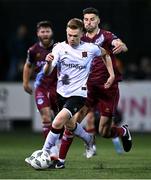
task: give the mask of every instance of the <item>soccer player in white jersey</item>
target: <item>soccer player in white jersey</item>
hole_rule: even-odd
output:
[[[72,116],[81,109],[85,102],[87,95],[87,87],[86,85],[88,77],[90,71],[91,63],[94,57],[102,56],[107,67],[108,71],[110,75],[107,81],[104,86],[108,89],[112,84],[114,80],[114,73],[110,57],[103,48],[99,48],[98,46],[91,43],[87,43],[80,41],[83,34],[83,23],[81,19],[74,18],[69,21],[66,28],[67,36],[67,41],[59,43],[52,49],[52,53],[48,54],[46,58],[47,63],[44,66],[43,70],[45,74],[51,73],[54,67],[57,66],[58,70],[58,77],[57,86],[58,100],[60,108],[60,111],[55,118],[52,124],[52,128],[47,137],[43,146],[43,150],[45,150],[49,152],[54,145],[56,141],[59,137],[62,129],[64,125],[68,125],[73,133],[81,138],[85,141],[89,148],[92,148],[93,140],[93,136],[89,135],[81,126],[81,125],[72,121]],[[60,168],[64,167],[64,162],[58,161],[63,164],[61,166],[57,164],[55,168]]]

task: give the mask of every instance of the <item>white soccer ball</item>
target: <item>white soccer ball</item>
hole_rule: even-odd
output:
[[[31,166],[35,169],[45,169],[49,167],[51,163],[50,156],[48,152],[43,150],[35,150],[37,151],[33,152],[30,158],[30,162]]]

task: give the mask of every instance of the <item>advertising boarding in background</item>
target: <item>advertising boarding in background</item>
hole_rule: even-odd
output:
[[[122,112],[123,113],[124,123],[128,123],[130,129],[134,131],[146,131],[151,132],[151,82],[147,81],[149,82],[125,82],[120,84],[120,95],[119,108]]]
[[[120,98],[118,107],[122,111],[124,120],[122,124],[127,123],[132,131],[141,132],[151,132],[151,82],[149,81],[136,82],[132,81],[134,82],[121,82],[119,88],[120,86]],[[35,104],[33,96],[31,96],[24,92],[22,85],[22,83],[1,83],[0,86],[0,121],[1,125],[7,121],[18,120],[18,121],[25,120],[30,120],[32,121],[33,131],[40,131],[43,129],[42,128],[39,111],[38,113],[37,109]]]

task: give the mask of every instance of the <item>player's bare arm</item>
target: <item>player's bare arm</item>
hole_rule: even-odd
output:
[[[106,89],[110,87],[114,81],[115,77],[115,76],[114,72],[111,58],[107,51],[103,48],[101,48],[103,60],[105,65],[106,65],[106,67],[110,76],[109,77],[104,85],[104,86]]]
[[[124,43],[119,39],[114,39],[112,42],[113,47],[114,45],[113,52],[115,54],[119,54],[119,53],[128,51],[128,49],[125,43]]]
[[[33,92],[32,88],[30,84],[30,80],[32,72],[32,65],[30,63],[26,62],[23,69],[23,87],[26,92],[30,94],[34,93]]]
[[[53,54],[51,53],[49,53],[46,57],[45,62],[46,60],[46,64],[44,66],[43,70],[44,74],[48,75],[48,74],[52,72],[53,68],[52,70],[52,62],[54,58]]]

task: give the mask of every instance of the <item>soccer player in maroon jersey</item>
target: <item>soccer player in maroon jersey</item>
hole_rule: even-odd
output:
[[[86,29],[86,33],[83,38],[84,41],[88,42],[92,42],[107,49],[110,54],[112,58],[112,61],[115,74],[115,79],[114,83],[110,89],[104,89],[102,85],[103,85],[105,80],[108,76],[108,74],[104,65],[99,63],[97,58],[93,62],[91,74],[90,74],[88,83],[89,91],[89,97],[88,101],[90,106],[92,107],[96,104],[98,104],[97,107],[101,113],[100,123],[99,127],[99,131],[102,136],[108,136],[107,134],[109,130],[108,129],[110,125],[105,125],[111,123],[112,123],[111,119],[114,115],[116,110],[119,98],[118,82],[122,80],[122,77],[116,65],[116,63],[115,54],[119,54],[118,53],[127,51],[127,48],[125,44],[118,38],[114,34],[110,32],[99,28],[100,19],[98,10],[94,8],[88,8],[83,11],[85,28]],[[93,129],[92,129],[88,127],[88,129],[91,133]],[[89,126],[92,126],[92,122],[93,121],[89,122]],[[91,111],[89,114],[93,115],[94,113]],[[118,96],[117,97],[112,95],[114,94]],[[89,158],[89,152],[88,154],[86,153]],[[109,121],[110,118],[110,123]],[[88,152],[90,151],[85,151]]]
[[[119,93],[118,82],[122,80],[122,77],[117,68],[115,58],[115,54],[128,51],[126,45],[116,36],[112,33],[99,28],[100,19],[98,10],[94,8],[88,8],[83,10],[84,22],[86,32],[82,39],[84,41],[88,42],[92,42],[106,49],[109,53],[112,59],[113,66],[115,75],[115,80],[113,84],[109,89],[105,89],[104,84],[108,77],[108,73],[106,68],[104,64],[100,63],[100,59],[96,58],[93,62],[90,75],[89,74],[88,87],[88,96],[87,103],[80,112],[74,120],[80,122],[90,109],[89,107],[93,108],[97,107],[101,113],[99,128],[99,132],[102,136],[106,138],[110,138],[121,137],[123,145],[123,147],[126,152],[130,151],[132,144],[131,136],[129,131],[127,125],[123,125],[122,127],[112,126],[112,118],[116,110],[118,103],[119,97]],[[73,138],[73,134],[71,131],[65,130],[62,140],[59,156],[59,162],[57,164],[58,168],[60,163],[60,167],[62,168],[69,148],[72,142]],[[90,157],[95,152],[90,152]]]
[[[45,58],[47,54],[51,52],[54,43],[53,36],[53,32],[51,23],[48,21],[42,21],[38,23],[37,24],[37,32],[38,42],[37,42],[28,49],[27,58],[27,59],[24,66],[23,73],[23,86],[25,91],[30,94],[34,94],[32,88],[30,84],[30,80],[33,73],[34,73],[34,86],[35,90],[34,91],[35,101],[38,109],[40,113],[43,127],[43,132],[45,139],[50,130],[52,119],[54,116],[55,111],[57,111],[56,102],[56,89],[57,75],[57,71],[55,68],[51,75],[47,76],[44,76],[42,71],[41,71],[43,66],[45,63]]]

